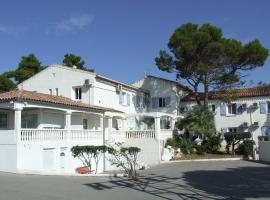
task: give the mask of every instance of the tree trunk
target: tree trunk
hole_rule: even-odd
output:
[[[209,76],[205,75],[204,80],[204,108],[207,109],[208,109],[209,94],[209,86],[208,77]]]

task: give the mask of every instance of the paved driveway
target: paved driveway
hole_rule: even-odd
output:
[[[24,175],[19,175],[4,173],[0,173],[0,200],[98,200],[111,200],[115,199],[120,200],[125,200],[178,199],[249,199],[253,198],[270,199],[270,165],[243,161],[215,161],[211,162],[199,162],[179,163],[163,164],[141,172],[141,178],[137,181],[131,181],[124,178],[88,177],[72,177],[50,176]]]

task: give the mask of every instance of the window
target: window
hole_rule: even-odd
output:
[[[211,105],[212,111],[213,112],[215,112],[216,108],[215,104],[213,104]]]
[[[267,109],[269,113],[270,111],[270,101],[267,101],[267,105],[268,109]]]
[[[52,89],[49,89],[49,94],[52,95]]]
[[[165,98],[159,98],[158,100],[159,104],[158,104],[160,108],[166,107]]]
[[[83,129],[88,129],[88,123],[87,119],[83,119]]]
[[[237,112],[237,107],[236,103],[232,103],[234,104],[229,104],[228,107],[228,114],[236,114]]]
[[[57,97],[58,95],[58,88],[55,88],[55,93]]]
[[[36,114],[23,114],[22,117],[22,128],[37,128],[38,124],[38,115]]]
[[[232,127],[228,128],[229,132],[237,132],[238,128],[236,127]]]
[[[140,95],[137,95],[136,98],[136,107],[139,108],[143,108],[144,106],[144,96]]]
[[[80,100],[81,100],[82,96],[82,88],[78,87],[79,88],[75,88],[75,99]]]
[[[119,104],[125,106],[130,106],[130,94],[125,92],[120,92],[119,95]]]
[[[0,129],[3,129],[8,128],[8,114],[6,113],[0,113]]]

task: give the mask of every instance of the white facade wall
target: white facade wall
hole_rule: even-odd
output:
[[[251,106],[253,103],[257,103],[258,107],[255,111],[250,114],[247,110],[241,113],[232,115],[228,114],[227,113],[225,117],[220,114],[220,106],[222,102],[217,100],[210,100],[209,103],[209,107],[213,104],[214,104],[216,108],[215,115],[215,121],[217,132],[221,132],[222,129],[228,128],[237,127],[241,126],[244,122],[248,122],[248,127],[250,127],[252,120],[252,123],[257,122],[259,122],[259,127],[250,129],[251,128],[248,128],[244,131],[248,131],[252,133],[253,137],[253,139],[256,143],[257,146],[258,144],[258,136],[262,135],[261,131],[261,127],[264,126],[270,126],[270,117],[269,112],[266,114],[261,114],[260,111],[260,106],[259,102],[264,101],[270,101],[270,97],[253,97],[249,98],[240,98],[236,100],[231,102],[232,103],[236,103],[247,104],[247,107]],[[198,105],[194,102],[182,102],[182,106],[185,107],[191,107],[195,105]]]
[[[146,78],[139,80],[132,84],[135,85],[133,86],[139,87],[150,92],[149,106],[148,111],[153,112],[162,112],[177,115],[179,115],[180,101],[180,100],[184,95],[184,93],[177,84],[173,82],[151,77],[146,77]],[[169,107],[158,108],[156,109],[152,109],[152,103],[151,98],[154,97],[171,97],[171,103]]]
[[[126,113],[136,113],[136,110],[135,97],[137,93],[136,91],[123,87],[123,88],[122,92],[126,92],[125,93],[130,95],[130,105],[124,104],[126,105],[121,105],[119,102],[119,94],[116,90],[116,86],[114,84],[101,80],[97,79],[94,86],[94,105],[112,108],[119,110]]]
[[[75,97],[74,87],[82,87],[82,102],[87,103],[93,104],[93,100],[91,88],[87,87],[83,87],[85,79],[89,79],[93,83],[95,80],[95,74],[93,73],[75,69],[66,67],[59,65],[52,65],[39,73],[20,84],[19,84],[18,88],[30,91],[36,91],[41,93],[50,94],[50,90],[52,90],[52,94],[56,96],[56,88],[58,88],[58,95],[73,99],[74,101]]]

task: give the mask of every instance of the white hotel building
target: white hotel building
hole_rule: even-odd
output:
[[[148,76],[130,85],[94,73],[58,65],[52,65],[20,84],[17,90],[0,94],[0,171],[14,172],[25,171],[50,171],[68,173],[74,173],[76,168],[81,166],[81,162],[71,156],[70,147],[77,145],[93,145],[112,144],[116,142],[122,142],[126,145],[139,146],[142,150],[139,160],[145,164],[157,164],[160,160],[164,141],[173,135],[174,125],[177,118],[183,117],[183,110],[189,110],[195,103],[194,98],[187,94],[189,89],[176,82],[152,76]],[[215,113],[215,121],[218,132],[234,131],[239,129],[252,132],[253,138],[257,143],[258,136],[269,134],[270,121],[268,111],[270,111],[270,89],[252,88],[239,90],[239,99],[229,104],[222,102],[220,98],[221,94],[215,93],[210,94],[210,105]],[[105,157],[100,163],[98,172],[113,169]],[[154,123],[150,128],[144,121],[144,117],[154,118]],[[251,113],[247,111],[251,104],[254,108]]]

